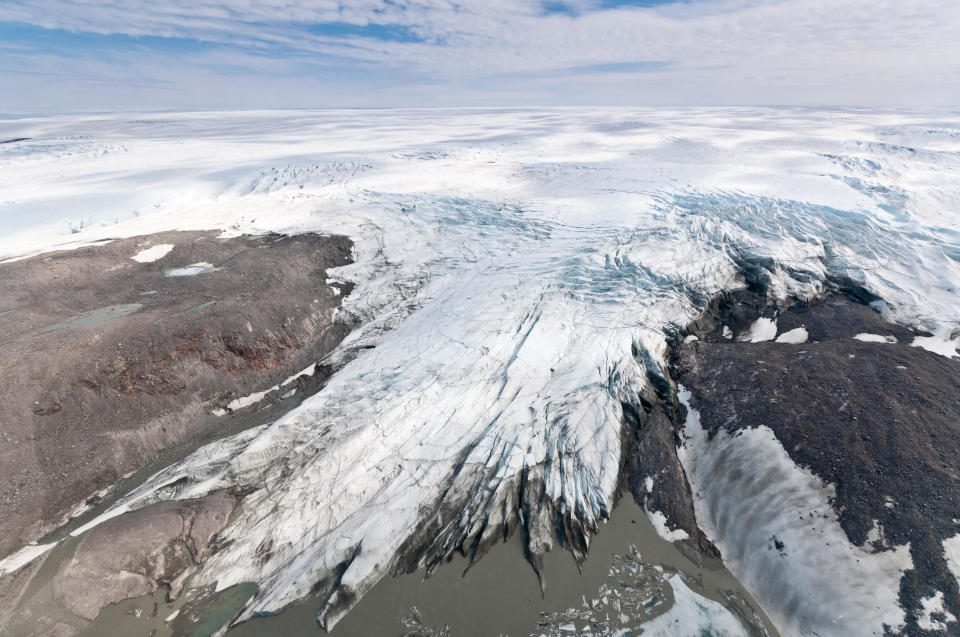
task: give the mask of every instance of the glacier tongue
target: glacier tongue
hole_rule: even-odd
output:
[[[248,580],[261,586],[240,617],[274,611],[315,591],[330,595],[319,617],[328,628],[377,580],[391,571],[432,565],[454,550],[480,554],[489,543],[524,525],[533,562],[559,538],[579,558],[612,505],[621,463],[621,402],[636,404],[648,378],[663,366],[669,334],[698,315],[711,295],[755,282],[777,297],[817,295],[830,277],[851,279],[890,303],[892,316],[948,335],[960,322],[955,282],[960,280],[960,244],[954,221],[938,211],[943,202],[960,202],[960,185],[946,177],[929,185],[930,155],[908,155],[884,145],[855,145],[842,135],[879,137],[872,128],[847,123],[839,140],[810,135],[826,125],[817,113],[705,112],[646,114],[650,127],[610,129],[624,114],[552,113],[546,121],[509,112],[416,115],[297,115],[273,123],[282,140],[243,152],[286,153],[257,160],[275,166],[217,189],[191,175],[191,188],[157,205],[159,214],[135,219],[119,231],[137,232],[162,226],[220,225],[234,232],[315,230],[347,233],[355,243],[355,263],[330,274],[357,285],[341,310],[357,328],[334,355],[342,367],[321,391],[276,422],[208,445],[151,478],[95,521],[160,500],[201,496],[217,489],[239,487],[249,495],[194,582],[223,588]],[[190,152],[219,168],[232,128],[184,117],[206,146],[186,145]],[[410,154],[411,139],[437,139],[441,127],[472,129],[480,141],[453,140]],[[377,135],[344,134],[338,124],[356,117],[373,118]],[[325,161],[307,161],[300,141],[304,125],[333,147],[308,146]],[[906,176],[916,187],[907,195],[867,182]],[[51,172],[40,156],[21,169],[25,178]],[[923,136],[920,124],[905,118],[894,136]],[[960,165],[953,150],[937,150],[936,162]],[[890,127],[901,116],[875,117],[874,125]],[[507,141],[483,139],[492,125]],[[538,130],[543,139],[527,137],[525,126]],[[879,177],[872,165],[893,166]],[[878,161],[850,163],[863,155]],[[382,147],[408,149],[390,155]]]
[[[245,580],[262,583],[246,615],[274,610],[309,593],[319,581],[327,581],[332,595],[322,619],[328,626],[403,556],[406,569],[435,563],[457,548],[473,553],[516,527],[524,517],[534,558],[550,548],[556,528],[563,528],[563,541],[580,557],[586,552],[590,534],[611,509],[620,469],[621,401],[635,402],[650,363],[663,357],[665,327],[690,317],[696,308],[683,294],[671,299],[664,291],[708,284],[710,292],[735,284],[735,270],[721,267],[723,252],[705,252],[696,260],[661,260],[682,234],[650,244],[645,233],[626,233],[618,228],[572,229],[509,212],[480,216],[484,203],[419,205],[420,215],[436,214],[430,223],[443,228],[443,216],[458,214],[449,236],[427,238],[451,251],[464,244],[477,256],[433,276],[424,268],[415,308],[392,329],[368,325],[352,339],[357,353],[318,394],[271,426],[207,446],[175,466],[162,471],[130,496],[122,507],[137,507],[166,497],[188,498],[233,485],[256,489],[244,499],[243,512],[224,534],[225,550],[211,557],[197,581],[225,587]],[[701,267],[712,261],[727,278],[706,284]],[[643,263],[662,261],[656,270]]]
[[[734,197],[679,199],[663,207],[652,230],[612,227],[572,228],[517,211],[497,210],[483,201],[419,201],[414,226],[433,227],[413,253],[424,259],[412,280],[369,279],[346,307],[362,325],[345,347],[355,354],[319,393],[269,427],[212,444],[146,482],[123,506],[140,506],[166,497],[188,498],[235,485],[251,490],[236,521],[223,534],[225,549],[210,558],[196,582],[224,587],[248,580],[262,585],[242,617],[274,611],[320,587],[331,594],[319,618],[328,628],[383,575],[395,569],[431,566],[456,549],[472,554],[525,523],[533,561],[550,548],[556,532],[578,558],[586,552],[591,533],[610,510],[620,468],[621,402],[635,403],[649,373],[658,373],[670,331],[694,318],[709,295],[741,286],[745,269],[782,294],[810,296],[820,291],[828,274],[847,275],[854,255],[865,265],[891,256],[883,232],[862,234],[863,256],[848,250],[845,259],[832,258],[824,246],[851,230],[843,216],[793,203]],[[793,213],[791,233],[769,230],[766,216]],[[386,308],[395,302],[394,316],[363,316],[363,307]],[[470,259],[453,258],[468,248]],[[375,304],[363,294],[378,294]]]

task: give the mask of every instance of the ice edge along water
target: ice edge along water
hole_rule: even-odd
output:
[[[907,116],[880,117],[872,127],[848,124],[847,134],[867,138],[864,144],[818,136],[819,114],[759,112],[626,115],[614,112],[547,114],[547,124],[528,114],[381,115],[289,116],[187,116],[173,120],[200,140],[169,150],[176,162],[208,167],[218,190],[188,180],[151,212],[90,235],[218,226],[230,233],[316,230],[348,234],[355,242],[355,264],[330,272],[333,279],[357,284],[341,310],[357,327],[334,356],[344,364],[324,389],[280,420],[204,447],[153,477],[84,529],[118,513],[166,499],[195,497],[238,485],[253,491],[195,582],[223,588],[245,580],[261,585],[240,618],[277,610],[323,585],[330,596],[319,617],[328,627],[382,576],[397,568],[431,565],[457,547],[472,553],[523,523],[528,529],[534,561],[559,536],[579,557],[611,506],[620,466],[621,402],[635,403],[648,375],[661,373],[668,335],[697,315],[711,295],[744,286],[744,276],[780,298],[816,296],[829,276],[852,279],[892,305],[892,317],[923,326],[948,341],[960,317],[954,286],[960,275],[957,224],[937,209],[960,201],[960,186],[941,171],[958,164],[957,126],[932,137]],[[28,182],[56,164],[77,170],[55,145],[41,139],[36,153],[4,158]],[[103,142],[111,152],[144,156],[167,139],[130,137]],[[257,146],[233,128],[237,120],[269,125],[282,139]],[[238,172],[218,172],[224,145],[256,155]],[[720,162],[754,160],[770,164],[724,174]],[[913,135],[932,148],[907,150],[888,141]],[[348,135],[337,128],[355,116],[374,123]],[[12,188],[13,210],[30,210],[29,193]],[[437,146],[384,152],[414,139],[432,139]],[[331,147],[299,145],[305,127]],[[473,127],[477,134],[466,141],[450,137],[449,130]],[[157,153],[153,153],[139,177],[150,186]],[[790,592],[765,601],[773,617]],[[938,168],[936,187],[922,172]],[[678,176],[691,185],[680,190],[670,181]],[[375,150],[365,135],[377,132]],[[491,125],[500,135],[483,139]]]

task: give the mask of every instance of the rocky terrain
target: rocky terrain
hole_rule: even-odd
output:
[[[283,387],[288,397],[323,380],[325,369],[312,369],[350,330],[333,316],[348,288],[327,284],[326,269],[349,263],[351,243],[347,239],[308,233],[292,237],[276,235],[218,238],[218,232],[169,232],[114,241],[0,264],[0,378],[4,387],[0,402],[0,555],[6,555],[55,528],[80,509],[98,502],[102,492],[174,447],[224,435],[234,429],[230,412],[252,412],[263,404],[242,397],[266,390],[307,369],[311,372]]]
[[[912,345],[920,333],[884,319],[871,295],[839,289],[822,300],[785,306],[766,302],[763,294],[741,293],[719,297],[702,318],[677,337],[672,357],[672,378],[690,393],[690,401],[710,439],[723,430],[733,437],[758,427],[769,428],[794,464],[811,473],[832,489],[832,511],[816,515],[838,520],[847,541],[867,554],[887,555],[891,565],[898,562],[891,550],[906,545],[913,565],[905,571],[896,597],[904,612],[905,625],[887,627],[893,633],[915,635],[958,634],[960,607],[956,566],[951,570],[945,544],[960,528],[960,361]],[[676,450],[687,444],[684,423],[688,411],[676,400],[672,383],[661,383],[641,419],[627,463],[627,479],[638,501],[650,511],[661,511],[668,528],[682,530],[687,537],[677,544],[696,548],[708,560],[719,553],[697,524],[692,494]],[[721,522],[732,499],[753,497],[749,489],[776,493],[773,475],[763,478],[767,459],[756,457],[742,467],[719,470],[756,476],[761,482],[741,479],[736,483],[748,491],[719,498],[704,495],[703,507]],[[772,534],[766,550],[789,556],[813,570],[820,561],[807,545],[792,546]],[[771,527],[772,510],[746,509],[747,520],[727,523]],[[816,596],[779,601],[801,618]],[[758,321],[774,328],[757,338]],[[747,537],[731,537],[728,529],[726,542],[750,543]],[[789,509],[795,505],[780,498],[775,505]],[[806,630],[779,625],[790,634]],[[833,577],[829,572],[820,574],[825,583]],[[719,462],[737,462],[732,454]],[[764,602],[763,591],[752,590]],[[756,554],[745,559],[761,562]]]

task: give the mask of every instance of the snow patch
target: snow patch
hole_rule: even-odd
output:
[[[801,344],[807,342],[808,338],[808,331],[802,326],[780,334],[775,340],[776,343],[797,344]]]
[[[282,382],[278,384],[261,391],[237,398],[229,402],[226,406],[227,411],[236,411],[261,402],[267,395],[278,390],[287,385],[294,382],[301,377],[309,377],[313,375],[316,369],[316,364],[312,364],[303,370],[289,377]],[[213,413],[218,416],[227,413],[222,410],[214,410]]]
[[[173,268],[165,271],[165,276],[170,277],[179,277],[194,276],[208,273],[216,271],[220,269],[207,262],[199,262],[185,267]]]
[[[864,342],[879,343],[895,344],[898,342],[897,338],[891,335],[883,335],[868,333],[859,333],[852,337],[856,340]]]
[[[43,544],[28,544],[0,561],[0,577],[15,572],[35,559],[45,554],[57,545],[57,542]]]
[[[932,352],[950,358],[958,357],[958,349],[960,349],[960,336],[951,338],[942,333],[927,337],[917,336],[911,344],[913,347],[919,347]]]
[[[949,569],[956,579],[960,586],[960,533],[954,536],[943,541],[943,545],[945,557]]]
[[[689,412],[678,453],[693,490],[698,524],[720,549],[727,567],[757,599],[782,633],[807,636],[831,634],[882,635],[886,624],[895,631],[905,623],[905,613],[899,605],[899,583],[904,571],[913,567],[908,544],[878,554],[852,544],[845,535],[830,504],[835,492],[834,487],[794,464],[769,427],[739,430],[733,436],[721,429],[711,439],[700,423],[700,414],[690,406],[690,392],[680,386],[678,396]],[[777,551],[772,549],[771,538],[776,538]]]
[[[748,332],[741,334],[738,340],[751,342],[755,343],[773,340],[777,334],[777,329],[776,320],[764,317],[760,317],[751,326]]]
[[[651,511],[644,506],[648,518],[654,527],[658,535],[666,541],[673,542],[688,539],[689,535],[682,529],[670,530],[667,525],[667,520],[665,514],[659,511]]]
[[[145,263],[154,262],[166,256],[175,246],[172,244],[159,244],[140,251],[131,258],[140,263]]]
[[[938,590],[933,596],[921,599],[921,609],[918,619],[918,627],[923,630],[934,631],[947,631],[947,624],[956,621],[956,617],[944,608],[944,593]],[[939,615],[935,619],[933,615]]]

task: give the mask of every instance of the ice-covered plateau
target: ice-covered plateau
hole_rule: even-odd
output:
[[[116,514],[165,500],[193,498],[238,485],[249,495],[192,584],[259,584],[238,620],[274,611],[317,590],[330,594],[317,619],[328,628],[382,577],[395,570],[434,565],[456,549],[477,553],[515,529],[524,528],[532,563],[557,541],[579,558],[613,505],[621,464],[622,403],[636,404],[649,376],[663,374],[668,338],[700,312],[712,295],[760,281],[774,298],[812,298],[832,280],[850,280],[884,300],[891,319],[925,329],[952,356],[960,323],[960,114],[787,109],[573,110],[334,111],[178,114],[7,120],[0,122],[0,136],[31,139],[0,147],[0,256],[6,258],[160,230],[221,228],[225,234],[318,231],[348,235],[355,243],[353,264],[330,272],[335,279],[357,285],[340,310],[357,327],[333,355],[340,368],[321,391],[278,421],[209,444],[152,477],[76,534]],[[810,586],[831,586],[828,572]]]

